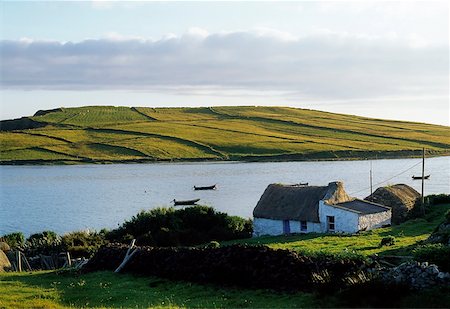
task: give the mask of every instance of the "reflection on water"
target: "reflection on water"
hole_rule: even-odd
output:
[[[53,230],[59,233],[89,228],[94,229],[113,228],[139,211],[160,206],[170,206],[173,199],[188,199],[201,198],[200,204],[212,205],[217,210],[244,217],[251,217],[253,209],[267,185],[271,183],[292,183],[307,182],[311,185],[326,185],[329,181],[343,180],[347,192],[356,197],[366,197],[369,193],[369,161],[324,161],[320,162],[241,163],[130,164],[107,165],[61,166],[0,166],[1,187],[0,196],[0,234],[16,231],[22,231],[27,234],[44,230]],[[373,184],[389,184],[404,183],[412,186],[419,191],[421,186],[421,180],[412,180],[411,175],[421,175],[421,159],[400,159],[396,160],[372,160],[373,172]],[[426,194],[439,193],[450,193],[450,157],[428,158],[426,164],[426,174],[431,174],[430,179],[426,181]],[[193,191],[193,185],[211,185],[216,183],[219,189],[212,191]]]

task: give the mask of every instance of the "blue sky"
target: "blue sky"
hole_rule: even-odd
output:
[[[447,1],[401,2],[384,1],[344,2],[339,1],[313,2],[130,2],[85,1],[81,2],[52,1],[1,1],[1,31],[1,100],[0,119],[34,114],[35,110],[63,106],[99,105],[160,106],[256,105],[282,105],[385,118],[417,121],[449,125],[449,6]]]

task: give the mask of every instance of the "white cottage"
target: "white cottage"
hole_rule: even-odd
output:
[[[261,197],[253,212],[253,222],[254,236],[317,232],[317,233],[336,232],[354,233],[363,230],[368,230],[391,224],[391,209],[386,206],[354,198],[349,197],[345,191],[342,182],[332,182],[325,186],[306,186],[273,184],[269,185]]]

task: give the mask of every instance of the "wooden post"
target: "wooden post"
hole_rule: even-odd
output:
[[[68,267],[71,267],[72,263],[71,262],[71,257],[69,252],[66,252],[67,264]]]
[[[21,253],[20,251],[17,251],[17,256],[16,254],[17,260],[17,270],[18,272],[22,272],[22,268]]]
[[[117,273],[121,271],[121,270],[127,263],[137,251],[137,248],[132,251],[130,255],[130,252],[133,248],[135,245],[135,239],[133,239],[128,250],[127,251],[123,261],[122,262],[117,268],[115,271],[115,273]]]
[[[21,254],[22,260],[25,267],[23,268],[25,268],[29,271],[32,271],[32,269],[25,255],[23,254]]]

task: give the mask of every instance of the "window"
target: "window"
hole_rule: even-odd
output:
[[[332,232],[336,231],[335,230],[335,217],[333,216],[327,216],[327,231]]]
[[[306,230],[307,232],[307,221],[300,221],[300,230],[305,232]]]

